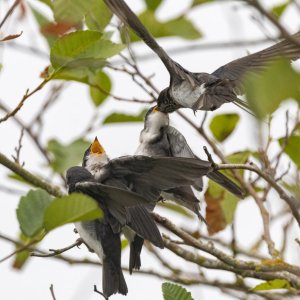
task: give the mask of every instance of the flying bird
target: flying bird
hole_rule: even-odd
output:
[[[96,200],[103,212],[103,218],[95,220],[82,222],[77,222],[75,225],[78,232],[88,247],[96,253],[102,262],[103,266],[102,284],[103,294],[107,298],[116,293],[126,295],[128,290],[121,267],[121,246],[120,235],[121,231],[125,226],[140,236],[151,241],[157,246],[163,248],[163,243],[159,231],[155,223],[143,205],[148,204],[148,201],[143,198],[139,195],[127,190],[123,190],[117,187],[105,185],[95,182],[93,175],[83,167],[73,167],[68,170],[66,175],[69,193],[79,192],[88,195]]]
[[[292,61],[296,60],[300,58],[300,47],[291,41],[286,39],[274,45],[263,50],[241,58],[232,61],[220,67],[212,73],[194,73],[187,70],[178,63],[171,59],[164,49],[160,46],[134,13],[123,0],[103,0],[109,8],[124,24],[129,26],[159,57],[167,69],[170,75],[170,83],[168,87],[161,91],[157,100],[157,104],[160,111],[169,113],[183,107],[193,109],[194,111],[199,110],[212,111],[218,108],[225,103],[231,102],[250,113],[247,103],[237,96],[243,94],[243,86],[242,81],[246,73],[251,72],[258,72],[266,68],[269,62],[280,57],[284,57]],[[300,42],[300,31],[292,36],[293,39]]]
[[[123,156],[110,160],[101,144],[99,142],[96,137],[94,141],[85,152],[83,160],[83,167],[90,171],[96,181],[105,185],[111,185],[116,186],[122,189],[127,189],[142,196],[145,199],[149,201],[149,205],[145,205],[151,212],[159,200],[162,192],[183,186],[189,186],[198,183],[201,177],[215,171],[212,163],[198,159],[181,157],[152,157],[141,155],[127,156]],[[140,269],[140,254],[143,243],[143,237],[131,231],[130,236],[125,232],[126,236],[130,242],[130,258],[129,267],[131,273],[133,269]]]

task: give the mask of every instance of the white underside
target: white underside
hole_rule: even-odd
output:
[[[171,91],[172,95],[173,98],[184,107],[192,107],[195,102],[198,101],[201,96],[205,93],[206,89],[205,86],[204,88],[205,83],[201,84],[201,85],[194,88],[191,85],[188,81],[183,81],[181,84],[176,86],[175,88],[173,87]]]
[[[101,261],[102,263],[104,255],[102,247],[100,241],[98,241],[95,234],[92,234],[93,230],[89,231],[89,232],[83,228],[81,223],[80,222],[76,222],[75,225],[76,229],[78,232],[80,236],[89,247],[97,254]]]

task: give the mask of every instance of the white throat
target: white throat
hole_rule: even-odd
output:
[[[147,119],[146,122],[146,128],[141,132],[140,137],[140,143],[149,142],[150,142],[157,137],[160,133],[161,128],[168,125],[169,121],[168,115],[165,114],[161,112],[154,112],[150,114],[149,114]]]
[[[97,177],[99,177],[99,174],[98,174],[103,166],[109,162],[108,155],[107,157],[106,153],[102,153],[104,154],[90,154],[87,156],[85,168],[94,176],[95,176],[97,180]]]

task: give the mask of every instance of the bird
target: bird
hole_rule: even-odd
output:
[[[145,239],[149,239],[157,246],[162,248],[163,244],[161,236],[157,227],[147,210],[142,206],[149,202],[139,195],[127,190],[123,190],[117,187],[104,185],[96,182],[92,174],[86,168],[76,166],[68,169],[66,175],[69,194],[76,192],[85,194],[96,200],[103,212],[103,218],[90,221],[78,222],[75,225],[79,234],[89,249],[96,253],[102,262],[103,266],[102,287],[103,295],[107,298],[116,293],[126,295],[128,290],[122,270],[121,265],[121,245],[120,236],[122,228],[126,226]]]
[[[175,128],[169,125],[169,114],[160,111],[158,106],[153,106],[146,112],[144,123],[144,127],[140,134],[139,140],[140,144],[136,150],[135,155],[157,156],[170,157],[182,157],[199,159],[192,151],[182,133]],[[190,186],[182,186],[163,192],[162,194],[163,198],[172,200],[186,207],[195,213],[196,213],[200,220],[206,221],[205,220],[200,213],[199,201],[195,196]],[[205,175],[229,191],[236,196],[240,198],[244,198],[244,191],[227,177],[218,171],[215,170]],[[196,190],[201,191],[203,187],[202,177],[193,186]]]
[[[110,160],[105,150],[96,137],[93,142],[84,153],[82,166],[90,171],[96,181],[106,185],[113,185],[124,189],[128,188],[131,191],[140,195],[149,201],[149,205],[144,206],[151,212],[159,200],[161,192],[183,186],[188,186],[193,185],[198,182],[200,178],[214,171],[215,168],[212,162],[206,161],[200,159],[180,157],[153,157],[142,155],[129,155],[116,158]],[[130,254],[129,269],[131,274],[133,269],[140,269],[140,254],[143,243],[143,237],[136,235],[132,230],[130,235],[126,235],[130,243]]]
[[[177,62],[171,59],[164,49],[160,46],[134,13],[123,0],[104,0],[109,9],[126,25],[130,27],[159,57],[165,66],[170,76],[170,82],[169,86],[161,91],[157,100],[157,104],[160,111],[170,113],[180,108],[191,108],[194,112],[198,110],[211,111],[218,109],[222,104],[232,102],[241,108],[252,114],[249,107],[246,102],[237,96],[244,93],[243,81],[246,73],[258,73],[266,68],[269,62],[280,57],[284,57],[291,61],[296,60],[300,58],[300,47],[290,39],[285,39],[278,43],[265,49],[232,61],[220,67],[210,74],[202,72],[198,73],[194,73],[187,70]],[[294,40],[300,42],[300,32],[298,32],[290,37]]]

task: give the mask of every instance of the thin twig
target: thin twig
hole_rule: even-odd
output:
[[[15,1],[6,14],[3,19],[0,23],[0,30],[4,24],[7,20],[10,15],[12,14],[15,9],[19,4],[22,1],[20,0],[15,0]]]

